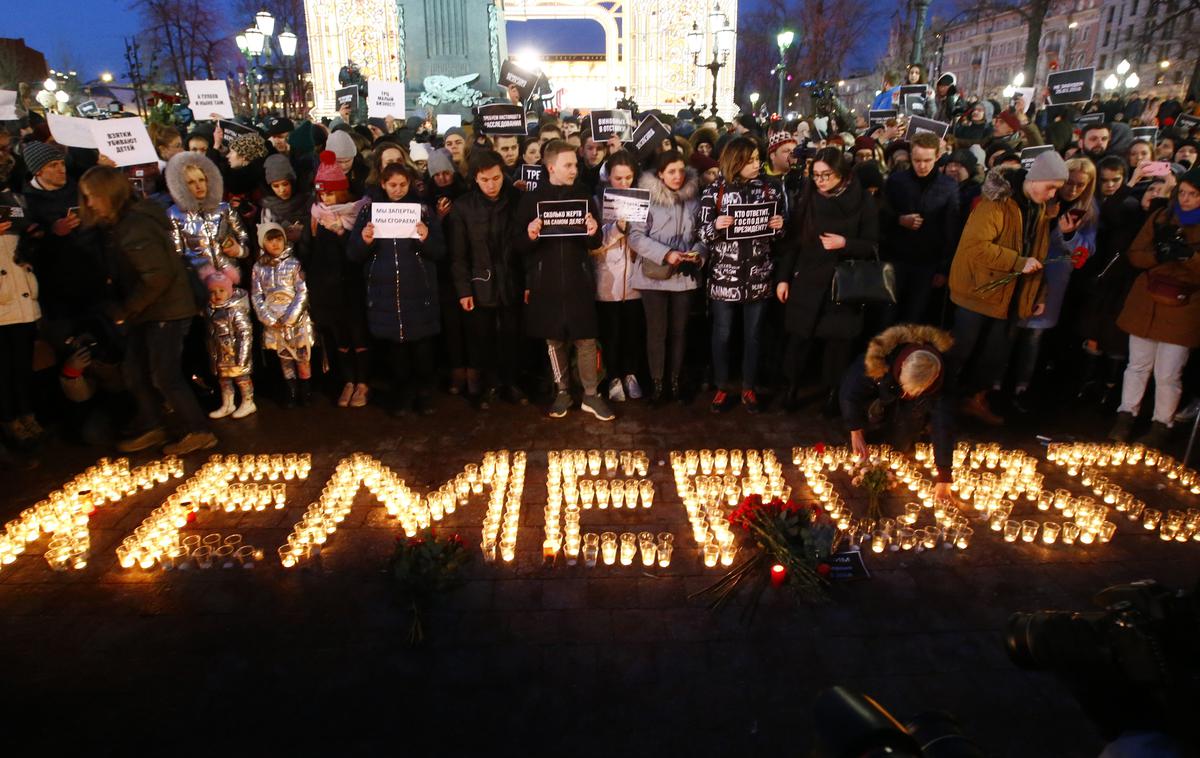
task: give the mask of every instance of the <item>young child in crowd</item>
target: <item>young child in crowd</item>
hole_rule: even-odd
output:
[[[292,246],[283,227],[273,221],[258,226],[258,240],[261,253],[252,270],[252,300],[255,312],[263,326],[263,348],[277,353],[287,388],[287,408],[308,403],[311,373],[311,347],[313,343],[313,327],[308,312],[308,293],[301,264],[292,254]]]
[[[250,320],[250,303],[245,291],[236,287],[225,270],[206,267],[202,271],[209,294],[209,303],[206,314],[207,342],[211,367],[219,382],[222,400],[221,406],[208,415],[217,420],[229,416],[240,419],[256,412],[251,372],[252,368],[253,332]],[[241,395],[241,404],[235,407],[235,384]]]

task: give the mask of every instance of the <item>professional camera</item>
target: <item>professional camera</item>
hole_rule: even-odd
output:
[[[1177,737],[1194,738],[1190,728],[1194,704],[1200,700],[1200,654],[1195,644],[1200,632],[1200,612],[1194,592],[1170,590],[1151,580],[1105,588],[1094,600],[1104,610],[1089,612],[1046,611],[1014,614],[1009,620],[1005,642],[1011,659],[1022,668],[1053,672],[1072,688],[1081,704],[1109,739],[1129,729],[1157,730]]]
[[[929,712],[918,715],[904,725],[870,697],[836,686],[822,692],[818,697],[814,709],[816,725],[816,743],[813,755],[823,758],[844,758],[879,755],[936,758],[981,758],[986,754],[977,744],[962,734],[958,724],[951,716],[942,712]]]

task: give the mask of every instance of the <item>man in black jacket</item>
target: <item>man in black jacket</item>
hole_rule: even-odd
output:
[[[895,265],[898,302],[894,319],[906,323],[928,323],[927,313],[934,290],[945,286],[951,260],[957,246],[960,230],[957,182],[935,169],[940,152],[940,140],[932,133],[921,133],[912,138],[911,167],[890,175],[885,186],[886,197],[883,239],[887,241],[886,252]]]
[[[495,401],[498,389],[503,388],[510,401],[525,405],[528,401],[517,385],[517,361],[521,351],[521,304],[524,285],[522,268],[512,245],[516,230],[514,218],[521,195],[506,177],[503,157],[491,150],[472,151],[469,161],[471,189],[455,201],[445,223],[449,248],[451,274],[459,305],[464,312],[469,364],[481,372],[484,387],[477,404],[485,410]]]
[[[564,417],[573,404],[569,388],[569,347],[574,344],[579,377],[585,393],[580,407],[605,422],[615,417],[598,392],[596,288],[590,250],[602,246],[602,236],[594,203],[585,187],[576,184],[579,160],[571,144],[555,138],[545,145],[542,155],[549,181],[521,197],[516,220],[516,249],[525,256],[526,276],[526,327],[528,336],[546,339],[557,392],[549,415],[554,418]],[[583,199],[588,205],[584,235],[542,237],[543,219],[539,213],[539,203]]]
[[[944,385],[947,376],[945,355],[954,342],[950,334],[934,327],[903,324],[889,328],[871,340],[864,355],[847,369],[840,390],[840,406],[851,440],[853,451],[864,458],[867,454],[866,432],[870,428],[887,428],[883,436],[899,450],[910,451],[927,425],[930,425],[937,473],[936,498],[949,500],[955,437],[950,393]]]

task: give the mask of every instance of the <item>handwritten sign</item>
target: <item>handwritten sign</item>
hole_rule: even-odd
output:
[[[944,138],[949,127],[948,123],[926,118],[919,116],[910,116],[904,138],[907,141],[917,134],[924,133],[932,133],[940,139]]]
[[[202,119],[209,119],[215,114],[218,118],[233,119],[235,115],[232,106],[226,82],[222,80],[187,80],[185,84],[191,110]]]
[[[157,163],[158,157],[145,126],[139,118],[123,118],[99,121],[87,120],[91,127],[96,149],[103,155],[113,160],[118,167],[122,167],[143,164]]]
[[[630,137],[630,120],[629,113],[624,110],[598,110],[591,112],[588,118],[591,126],[592,138],[596,141],[604,141],[613,136],[617,136],[624,140]]]
[[[527,128],[523,108],[519,105],[515,105],[504,103],[497,103],[480,106],[477,112],[477,125],[482,133],[493,136],[509,135],[524,136]]]
[[[536,190],[541,183],[547,180],[547,172],[545,167],[539,164],[522,164],[520,168],[519,179],[525,182],[525,191],[531,191]]]
[[[444,135],[450,128],[461,127],[462,123],[462,117],[458,114],[437,114],[436,119],[436,133]]]
[[[416,226],[421,220],[421,204],[415,203],[373,202],[371,206],[375,238],[382,239],[404,239],[417,238]]]
[[[774,235],[774,230],[769,228],[769,223],[772,216],[776,215],[776,203],[773,201],[764,203],[732,204],[727,207],[728,213],[733,219],[733,224],[726,229],[726,240],[754,239]]]
[[[586,236],[586,218],[588,211],[588,202],[584,200],[564,200],[562,201],[542,201],[537,203],[537,215],[542,222],[541,237],[582,236]]]
[[[403,82],[393,81],[374,81],[370,82],[368,104],[368,117],[385,118],[389,116],[398,119],[406,118],[405,103],[405,87]]]
[[[523,101],[528,99],[538,79],[536,75],[505,59],[501,66],[499,83],[502,87],[513,86],[517,88]]]
[[[654,115],[647,115],[642,121],[634,132],[631,138],[633,152],[642,160],[656,153],[661,146],[663,140],[670,139],[670,131]]]
[[[1050,73],[1047,80],[1048,98],[1048,103],[1055,105],[1090,101],[1093,93],[1095,70],[1091,67]]]
[[[18,116],[16,109],[18,91],[4,90],[0,90],[0,121],[17,120]]]
[[[1020,156],[1021,164],[1023,169],[1028,170],[1031,168],[1037,156],[1043,153],[1055,150],[1053,145],[1040,145],[1036,146],[1030,146],[1022,149]]]
[[[649,190],[636,189],[604,188],[602,214],[604,222],[624,221],[638,223],[645,223],[651,203]]]

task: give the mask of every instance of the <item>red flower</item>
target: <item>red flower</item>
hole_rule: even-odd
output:
[[[825,451],[826,447],[824,442],[819,442],[814,445],[814,449],[815,449],[818,455],[823,455]]]
[[[819,563],[816,568],[817,572],[822,576],[828,576],[831,570],[830,564],[824,563]]]
[[[1074,269],[1078,270],[1084,266],[1090,255],[1089,249],[1081,245],[1074,250],[1070,257]]]

